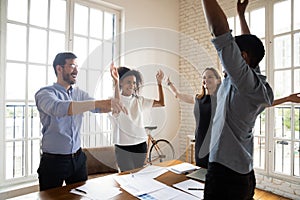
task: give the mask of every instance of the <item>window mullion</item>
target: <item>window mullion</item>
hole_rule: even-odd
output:
[[[290,7],[291,11],[291,82],[291,91],[294,92],[295,90],[294,85],[294,72],[295,68],[294,61],[294,16],[294,0],[291,0],[291,5],[290,3],[291,9]],[[294,124],[295,120],[295,110],[293,105],[291,105],[291,143],[290,150],[291,154],[290,159],[291,165],[290,172],[291,176],[294,176],[294,145],[295,137],[294,132],[295,134],[295,128]]]
[[[67,13],[66,20],[66,49],[69,50],[73,50],[74,31],[74,9],[75,1],[73,0],[67,0],[67,10],[66,15]]]
[[[5,61],[6,54],[5,49],[6,39],[5,41],[6,36],[7,10],[5,9],[7,6],[7,1],[0,1],[0,16],[1,14],[0,21],[1,30],[0,33],[0,38],[1,42],[0,49],[0,66],[6,66]],[[5,162],[2,162],[6,160],[6,152],[5,145],[6,147],[5,140],[5,134],[0,134],[0,154],[3,159],[0,165],[0,186],[4,183],[5,175]],[[5,94],[5,90],[0,89],[0,108],[2,108],[4,114],[0,115],[0,128],[2,133],[5,133],[5,99],[4,101]],[[0,84],[1,88],[5,88],[5,67],[0,67]]]
[[[295,109],[294,105],[291,105],[291,117],[290,115],[291,119],[291,143],[290,150],[291,154],[290,158],[291,166],[290,172],[291,176],[294,176],[294,153],[295,137]]]
[[[274,86],[274,63],[273,54],[274,56],[273,47],[274,42],[273,31],[273,9],[272,5],[269,1],[266,5],[266,22],[270,22],[271,23],[266,23],[266,57],[266,74],[268,78],[269,83]],[[274,143],[275,145],[274,134],[275,120],[274,122],[275,108],[271,108],[267,110],[267,118],[266,137],[266,149],[267,147],[266,156],[266,168],[267,174],[269,174],[273,171],[274,167],[274,162],[275,148]]]
[[[26,67],[25,80],[25,87],[26,89],[25,94],[25,98],[23,110],[23,116],[24,140],[22,141],[22,162],[23,162],[25,166],[23,167],[22,168],[22,172],[24,169],[24,173],[21,175],[27,177],[28,175],[28,166],[29,168],[28,161],[28,136],[28,117],[27,119],[28,113],[28,88],[29,84],[28,83],[29,64],[29,46],[30,20],[30,16],[31,0],[28,0],[27,16],[26,31],[26,58],[25,63]],[[23,161],[23,158],[24,159],[26,160]]]

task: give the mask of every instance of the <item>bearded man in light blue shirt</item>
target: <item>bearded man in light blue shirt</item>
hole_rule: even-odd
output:
[[[122,111],[126,113],[126,109],[121,105],[119,99],[95,100],[86,92],[72,85],[76,83],[78,71],[76,61],[76,55],[70,52],[64,52],[56,55],[53,63],[53,67],[58,81],[52,85],[40,89],[35,95],[35,99],[40,118],[42,125],[42,143],[41,148],[43,152],[38,170],[40,191],[62,186],[64,180],[68,184],[87,180],[86,157],[81,148],[80,131],[84,112],[88,111],[105,113],[110,112],[112,108],[118,112]]]
[[[271,88],[266,81],[266,77],[261,74],[258,64],[264,56],[264,48],[262,43],[256,36],[249,34],[233,37],[229,28],[226,16],[218,4],[216,0],[202,0],[204,12],[209,29],[214,37],[212,41],[216,49],[225,72],[226,76],[218,91],[217,98],[217,106],[212,126],[208,171],[206,177],[204,196],[205,200],[219,199],[242,200],[249,200],[253,198],[255,186],[255,177],[253,169],[253,129],[257,116],[267,107],[272,105],[273,101],[273,93]]]

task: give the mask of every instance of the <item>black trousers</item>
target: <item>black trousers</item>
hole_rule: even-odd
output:
[[[51,188],[62,187],[64,180],[66,184],[70,184],[87,180],[86,156],[80,149],[76,154],[72,155],[60,155],[44,153],[41,157],[40,165],[37,171],[39,178],[39,183],[40,191],[46,190]]]
[[[234,171],[216,162],[208,163],[208,171],[206,175],[204,194],[204,199],[207,200],[252,200],[254,195],[254,192],[256,184],[255,175],[253,170],[246,174],[241,174]]]
[[[136,145],[130,145],[126,146],[120,145],[115,145],[115,153],[118,166],[121,172],[122,171],[126,171],[134,169],[143,167],[145,163],[147,154],[147,144],[148,143],[144,142]]]

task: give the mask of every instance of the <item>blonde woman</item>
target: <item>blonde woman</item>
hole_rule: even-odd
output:
[[[167,83],[175,94],[178,99],[187,103],[194,104],[194,116],[196,121],[195,138],[195,155],[196,165],[205,168],[207,168],[208,163],[210,135],[207,135],[208,131],[210,127],[210,122],[214,115],[215,108],[216,102],[216,95],[218,88],[221,83],[221,76],[218,70],[214,68],[206,68],[202,74],[202,91],[200,94],[192,95],[179,92],[175,85],[171,82],[169,78],[167,79]]]

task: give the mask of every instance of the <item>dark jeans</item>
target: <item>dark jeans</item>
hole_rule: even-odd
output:
[[[205,187],[204,194],[204,199],[207,200],[251,200],[253,199],[256,182],[254,172],[253,170],[246,174],[241,174],[234,171],[218,163],[214,162],[208,164],[208,171],[206,175]]]
[[[78,154],[74,156],[63,156],[51,154],[42,154],[39,167],[37,171],[39,176],[39,183],[40,191],[46,190],[52,188],[61,187],[64,181],[66,184],[70,184],[87,180],[86,157],[86,155],[81,150]]]
[[[143,167],[145,163],[147,152],[147,144],[148,143],[144,142],[136,145],[125,146],[121,145],[115,145],[115,152],[118,166],[121,172],[122,171],[126,171],[134,169]]]

